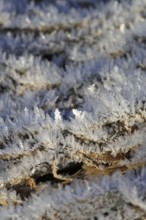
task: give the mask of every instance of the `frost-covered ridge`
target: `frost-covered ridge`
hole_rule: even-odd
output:
[[[0,219],[48,220],[63,219],[76,220],[80,219],[117,220],[146,220],[146,89],[146,0],[113,1],[89,0],[49,0],[14,0],[8,1],[0,0],[0,7]]]

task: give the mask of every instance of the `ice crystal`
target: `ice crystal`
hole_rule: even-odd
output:
[[[20,219],[24,220],[41,219],[98,219],[133,220],[146,218],[146,103],[146,52],[145,48],[146,40],[146,0],[117,1],[109,0],[70,0],[60,1],[34,0],[8,1],[0,0],[0,7],[0,152],[0,219]]]

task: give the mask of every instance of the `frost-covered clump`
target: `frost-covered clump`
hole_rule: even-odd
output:
[[[0,7],[0,135],[0,219],[22,219],[26,220],[39,219],[68,219],[129,220],[146,219],[146,92],[145,88],[146,82],[146,0],[116,1],[77,0],[59,1],[35,0],[7,1],[1,0]]]

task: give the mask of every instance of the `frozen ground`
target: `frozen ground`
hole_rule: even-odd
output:
[[[76,220],[80,219],[105,220],[146,220],[146,85],[146,0],[113,1],[81,0],[8,0],[10,1],[0,0],[0,206],[0,219],[19,220],[50,220],[63,219]]]

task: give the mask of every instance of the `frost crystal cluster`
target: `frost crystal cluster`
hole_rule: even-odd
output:
[[[146,220],[146,0],[103,0],[49,0],[0,0],[0,220],[62,220],[66,219],[73,220]]]

